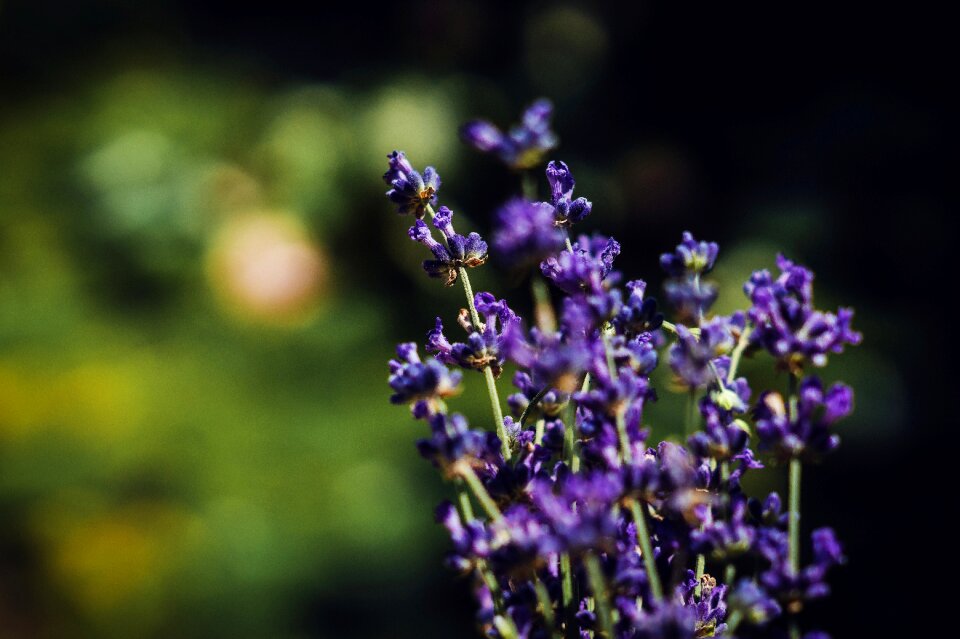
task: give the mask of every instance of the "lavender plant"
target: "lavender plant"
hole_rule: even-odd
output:
[[[835,424],[853,410],[852,389],[839,383],[827,388],[808,370],[826,365],[827,357],[862,339],[851,327],[852,310],[822,311],[813,306],[813,273],[778,255],[779,276],[761,269],[743,286],[750,306],[729,316],[710,314],[719,289],[708,277],[718,256],[718,246],[684,233],[679,246],[659,259],[668,277],[664,291],[675,321],[667,321],[641,279],[625,282],[613,264],[622,247],[615,239],[601,235],[570,237],[570,230],[593,211],[588,199],[574,196],[574,177],[567,165],[556,160],[545,167],[550,201],[513,198],[497,214],[493,245],[498,259],[511,266],[540,266],[534,281],[536,321],[529,326],[501,298],[472,290],[468,271],[487,262],[488,246],[478,234],[457,234],[451,209],[437,206],[440,178],[431,166],[419,174],[401,152],[393,152],[384,178],[399,213],[415,216],[408,236],[430,249],[422,268],[449,286],[462,285],[467,305],[456,319],[466,337],[448,337],[441,317],[427,335],[423,360],[415,343],[400,344],[390,366],[391,402],[408,405],[429,432],[416,446],[456,488],[456,505],[445,501],[436,510],[437,519],[449,532],[453,546],[446,563],[472,580],[478,606],[477,621],[484,636],[505,638],[604,637],[623,639],[726,637],[800,637],[805,603],[828,595],[827,572],[844,561],[840,544],[829,527],[813,530],[806,545],[800,531],[801,465],[820,460],[839,445]],[[557,142],[549,127],[550,104],[539,100],[524,116],[524,126],[505,136],[488,123],[474,122],[462,129],[465,140],[515,169],[532,165]],[[643,408],[657,397],[650,376],[666,349],[668,365],[691,399],[686,444],[649,441]],[[491,429],[476,429],[446,405],[470,375],[473,370],[484,377],[492,411]],[[743,493],[742,476],[765,467],[752,447],[790,468],[787,506],[776,492],[759,499]],[[743,357],[766,352],[786,379],[783,389],[755,393],[738,369]],[[504,417],[497,383],[508,364],[516,368]],[[542,275],[563,298],[556,313]]]

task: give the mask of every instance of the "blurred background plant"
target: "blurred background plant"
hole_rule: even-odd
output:
[[[938,355],[931,343],[903,339],[904,311],[934,317],[933,301],[909,289],[944,252],[927,237],[945,209],[931,185],[945,171],[937,156],[942,118],[936,69],[920,64],[938,51],[935,37],[886,48],[890,17],[863,31],[854,9],[783,17],[740,10],[693,17],[659,5],[411,3],[402,7],[244,7],[235,3],[0,2],[0,637],[197,637],[471,636],[468,588],[439,565],[445,542],[429,513],[445,491],[413,451],[414,427],[387,403],[386,362],[396,342],[429,329],[434,315],[454,316],[461,298],[420,276],[418,248],[403,238],[405,225],[383,200],[384,155],[395,147],[442,172],[447,201],[469,226],[487,232],[494,207],[520,188],[516,180],[457,142],[457,124],[479,115],[507,125],[523,105],[542,93],[555,101],[561,146],[554,156],[570,163],[595,206],[591,223],[612,231],[631,251],[618,262],[628,276],[646,277],[659,290],[657,258],[687,228],[722,245],[720,313],[742,306],[739,285],[780,250],[809,264],[819,275],[820,306],[854,305],[865,345],[837,361],[829,374],[856,387],[859,401],[837,462],[809,474],[809,521],[836,526],[852,560],[821,614],[838,635],[856,628],[887,568],[870,562],[900,530],[893,521],[877,536],[862,530],[901,485],[882,469],[919,470],[916,454],[937,436],[939,405],[932,387],[918,383]],[[475,288],[494,290],[524,312],[525,285],[493,267],[478,272]],[[465,413],[485,415],[482,385],[468,378]],[[655,435],[667,436],[681,425],[658,421],[684,399],[664,392]]]

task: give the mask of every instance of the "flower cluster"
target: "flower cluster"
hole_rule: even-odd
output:
[[[527,169],[539,165],[545,153],[555,148],[558,142],[557,137],[550,127],[554,107],[547,99],[540,99],[533,103],[524,111],[520,124],[512,127],[505,133],[495,125],[485,120],[475,120],[467,123],[460,128],[460,135],[464,142],[481,152],[494,154],[505,164],[514,169]]]
[[[808,546],[799,532],[800,464],[821,459],[838,445],[837,422],[852,411],[852,390],[840,383],[825,389],[817,377],[803,377],[801,359],[822,366],[827,355],[861,339],[850,327],[852,312],[826,313],[813,308],[811,272],[780,257],[781,276],[774,280],[765,270],[753,274],[745,288],[750,307],[727,316],[709,314],[719,287],[703,279],[718,258],[718,246],[684,233],[680,245],[660,259],[667,274],[666,297],[677,314],[668,322],[642,280],[624,280],[614,264],[622,246],[611,237],[582,235],[571,243],[567,229],[592,211],[589,200],[573,197],[574,180],[566,164],[552,161],[546,168],[550,202],[509,201],[496,217],[495,253],[510,265],[540,265],[530,276],[548,280],[562,299],[554,321],[528,326],[504,301],[487,292],[473,293],[466,267],[479,266],[486,258],[486,244],[475,232],[465,237],[454,232],[449,209],[436,206],[436,194],[398,152],[390,155],[391,200],[418,216],[429,215],[442,240],[435,240],[425,220],[418,218],[408,235],[429,248],[434,257],[423,264],[428,275],[463,284],[467,305],[456,319],[467,335],[461,343],[449,340],[440,317],[425,338],[429,360],[421,361],[415,343],[401,344],[390,366],[391,402],[409,405],[428,430],[417,449],[456,485],[457,501],[441,503],[435,514],[453,542],[447,564],[470,579],[477,599],[477,623],[485,637],[511,639],[564,637],[634,639],[801,636],[806,602],[828,595],[827,573],[844,559],[841,547],[830,528],[813,530]],[[497,153],[512,167],[528,167],[556,142],[547,127],[549,106],[538,102],[524,116],[524,126],[505,135],[488,123],[472,122],[462,132],[472,146]],[[664,352],[678,386],[689,398],[686,443],[649,441],[648,406],[658,398],[651,377]],[[494,428],[472,429],[463,415],[449,412],[445,400],[458,392],[463,368],[483,373],[490,398]],[[742,477],[765,467],[753,446],[775,463],[785,462],[791,471],[789,500],[774,492],[759,500],[743,492]],[[786,379],[780,392],[767,388],[755,396],[748,380],[737,373],[741,360],[766,351]],[[508,365],[515,368],[509,415],[502,415],[497,380]]]

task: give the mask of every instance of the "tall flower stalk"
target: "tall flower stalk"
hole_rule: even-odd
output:
[[[390,366],[391,402],[408,405],[429,430],[417,449],[455,484],[459,508],[442,503],[437,512],[453,543],[447,564],[472,578],[478,606],[477,622],[484,636],[511,639],[578,637],[629,639],[726,636],[761,637],[799,636],[805,602],[827,595],[827,570],[843,561],[840,545],[828,527],[811,531],[810,564],[801,565],[799,513],[801,464],[818,461],[840,444],[834,424],[852,411],[852,391],[840,383],[827,388],[807,370],[826,365],[828,356],[860,341],[848,309],[826,312],[813,307],[811,271],[778,256],[779,276],[757,270],[744,287],[749,307],[727,316],[710,313],[720,289],[709,277],[720,250],[686,232],[674,251],[661,255],[670,322],[640,279],[623,282],[613,265],[622,248],[614,238],[571,233],[593,210],[592,202],[574,192],[574,174],[564,162],[550,161],[545,168],[549,197],[539,202],[531,171],[556,144],[549,103],[538,101],[525,112],[522,124],[505,133],[481,120],[462,129],[465,141],[523,174],[524,195],[508,200],[495,216],[494,255],[507,269],[537,269],[532,280],[536,321],[530,326],[501,299],[472,289],[469,272],[488,261],[488,245],[477,232],[462,236],[453,228],[453,211],[440,204],[440,176],[434,168],[416,171],[401,151],[388,155],[387,196],[399,213],[415,218],[407,235],[431,251],[422,268],[450,287],[460,280],[468,303],[455,320],[466,334],[461,342],[449,337],[441,317],[427,333],[423,360],[415,343],[400,344]],[[678,389],[690,397],[687,440],[649,443],[645,408],[658,397],[649,376],[665,356]],[[494,419],[494,429],[472,429],[465,417],[446,408],[469,376],[468,370],[483,375]],[[740,483],[745,473],[764,468],[760,455],[788,467],[789,487],[786,513],[776,492],[760,500],[745,495]],[[765,353],[791,380],[786,397],[770,389],[755,395],[739,369],[741,360]],[[511,413],[504,417],[496,382],[509,368],[516,391],[506,399]]]

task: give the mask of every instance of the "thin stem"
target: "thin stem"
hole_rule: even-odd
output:
[[[788,528],[788,555],[790,572],[794,575],[799,574],[800,556],[800,499],[802,464],[799,458],[790,458],[789,467]],[[797,388],[797,377],[790,372],[789,377],[788,408],[788,417],[790,421],[796,420],[798,407]],[[800,639],[800,629],[796,617],[790,619],[789,626],[789,635],[791,639]]]
[[[658,602],[663,599],[663,592],[653,552],[645,516],[640,502],[632,501],[630,506],[634,521],[638,539],[653,599]]]
[[[495,503],[471,466],[467,463],[461,461],[456,464],[455,468],[455,472],[461,476],[470,488],[474,495],[483,507],[492,520],[499,522],[503,522],[503,516]]]
[[[736,574],[736,566],[732,563],[728,563],[725,568],[724,583],[732,587]]]
[[[537,200],[537,182],[533,172],[528,170],[521,173],[521,183],[522,193],[525,200],[532,202]]]
[[[798,458],[791,458],[789,465],[788,531],[788,548],[790,569],[794,575],[799,572],[800,554],[800,499],[802,464]],[[788,418],[792,421],[796,419],[797,413],[797,377],[790,373],[789,382],[788,409]]]
[[[522,412],[519,419],[519,423],[524,426],[531,412],[539,403],[545,394],[550,390],[550,386],[546,386],[539,391],[538,391],[532,399],[528,403]]]
[[[677,334],[677,325],[668,321],[664,320],[661,325],[663,328],[672,333]],[[698,327],[687,327],[687,330],[696,336],[700,335],[701,331]]]
[[[696,583],[694,591],[695,597],[699,598],[702,590],[702,578],[704,574],[705,566],[705,556],[701,553],[696,556],[695,573]]]
[[[566,616],[566,637],[574,637],[579,636],[575,633],[574,626],[574,617],[576,612],[573,608],[573,578],[571,560],[569,553],[565,552],[560,555],[561,587],[561,603]]]
[[[466,489],[464,488],[462,479],[458,478],[456,481],[457,492],[461,513],[465,521],[469,523],[475,519],[475,517],[469,495]]]
[[[534,584],[534,588],[540,609],[548,628],[553,629],[555,624],[555,619],[553,605],[546,587],[539,577],[535,577]]]
[[[752,332],[752,326],[747,326],[741,333],[737,344],[732,352],[727,378],[727,385],[732,384],[736,377],[736,373],[743,353],[749,344],[749,338]]]
[[[738,627],[742,620],[742,613],[738,610],[733,610],[727,620],[727,630],[725,634],[732,634]]]
[[[544,435],[545,425],[545,419],[540,419],[536,421],[535,434],[535,438],[534,442],[537,446],[542,445],[542,440]]]
[[[615,416],[616,426],[620,443],[622,457],[624,462],[628,463],[632,462],[632,456],[631,445],[626,428],[626,423],[625,406],[617,409]],[[607,369],[612,381],[619,376],[618,375],[611,344],[608,333],[602,329],[601,334],[605,350]]]
[[[514,622],[510,617],[503,615],[497,615],[494,619],[493,623],[497,630],[504,639],[519,639],[519,632]]]
[[[483,370],[495,423],[497,434],[501,441],[502,452],[505,460],[509,461],[511,456],[510,442],[505,428],[500,401],[496,386],[496,381],[491,367],[487,366]],[[480,330],[481,324],[474,300],[474,294],[467,271],[464,267],[460,267],[459,272],[468,304],[471,320],[475,330]]]
[[[588,552],[584,558],[584,562],[590,586],[596,600],[597,617],[601,633],[609,638],[613,638],[613,620],[604,576],[599,558],[593,552]]]
[[[537,326],[543,333],[552,333],[556,331],[556,316],[547,284],[542,277],[534,276],[531,282],[531,292],[534,299],[534,314]]]
[[[579,472],[580,461],[576,444],[576,413],[572,398],[569,399],[565,410],[564,427],[564,456],[570,466],[572,472]]]
[[[790,460],[789,467],[789,518],[788,522],[789,534],[789,558],[790,568],[793,574],[799,573],[800,555],[800,495],[802,462],[795,458]]]

